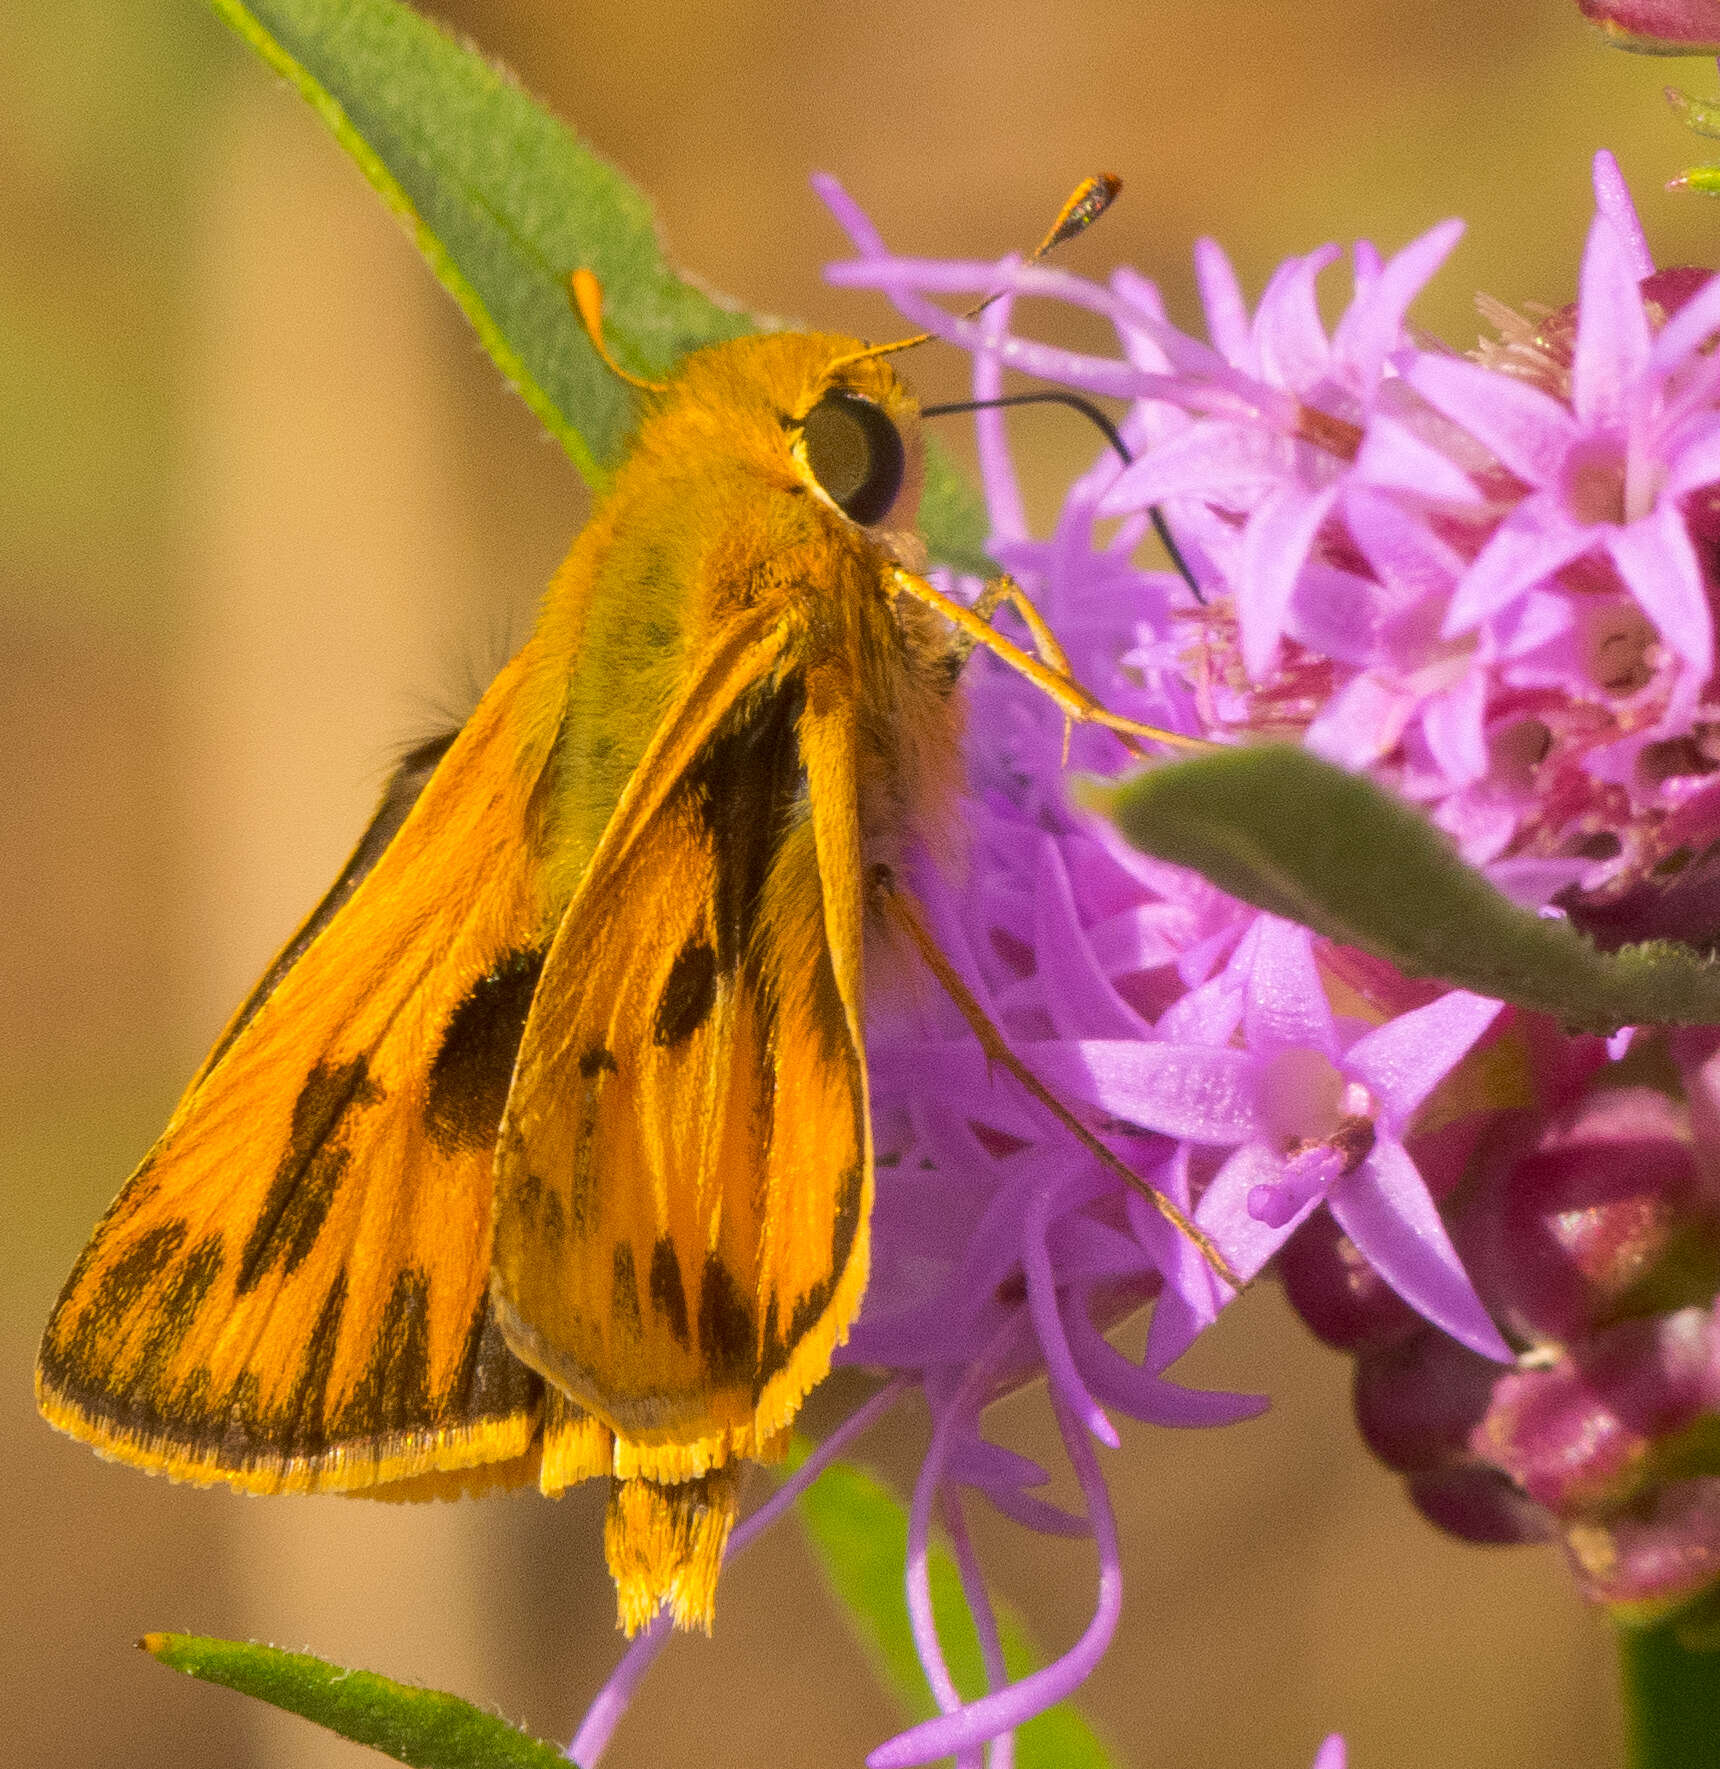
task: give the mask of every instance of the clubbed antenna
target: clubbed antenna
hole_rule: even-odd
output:
[[[610,352],[604,337],[602,322],[602,289],[600,281],[592,271],[583,267],[572,271],[569,280],[570,299],[599,358],[617,378],[642,391],[660,393],[668,390],[666,383],[652,381],[635,375],[620,366]]]
[[[1064,203],[1050,229],[1026,261],[1035,264],[1052,250],[1083,232],[1106,212],[1122,189],[1122,180],[1112,173],[1102,173],[1085,178]],[[852,363],[900,352],[931,341],[935,334],[922,332],[906,338],[871,347],[843,358],[830,365],[831,372]],[[958,317],[964,321],[975,319],[1000,298],[1004,291],[999,290],[981,299]]]
[[[1122,190],[1122,180],[1112,173],[1101,173],[1083,180],[1065,203],[1056,220],[1029,260],[1034,263],[1055,248],[1083,232],[1106,212]]]

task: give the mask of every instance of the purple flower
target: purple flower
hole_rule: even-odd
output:
[[[1012,369],[1126,402],[1127,465],[1106,451],[1074,485],[1049,536],[1028,532],[1000,411],[977,418],[992,551],[1034,598],[1083,680],[1120,713],[1217,740],[1300,740],[1415,802],[1511,895],[1597,930],[1700,920],[1720,894],[1720,799],[1710,581],[1720,536],[1720,282],[1654,268],[1616,168],[1603,154],[1575,309],[1534,324],[1493,308],[1502,337],[1477,363],[1432,350],[1406,330],[1406,311],[1459,237],[1448,222],[1388,258],[1358,244],[1348,305],[1329,332],[1314,300],[1331,248],[1285,264],[1250,313],[1217,245],[1196,248],[1208,339],[1179,333],[1149,283],[1125,270],[1103,285],[1035,265],[902,259],[831,180],[818,185],[858,252],[832,279],[886,290],[911,322],[972,352],[975,398],[995,398]],[[1700,1481],[1655,1496],[1656,1444],[1720,1405],[1706,1302],[1682,1295],[1627,1327],[1582,1298],[1636,1296],[1628,1274],[1711,1238],[1704,1144],[1720,1149],[1720,1059],[1698,1038],[1677,1047],[1691,1105],[1676,1136],[1653,1103],[1587,1104],[1609,1050],[1465,992],[1416,983],[1136,852],[1068,796],[1062,714],[984,651],[968,666],[969,774],[963,866],[917,857],[912,880],[939,947],[1019,1057],[1126,1166],[1193,1218],[1245,1279],[1275,1261],[1319,1332],[1356,1353],[1363,1430],[1431,1517],[1471,1535],[1518,1541],[1562,1531],[1589,1587],[1604,1596],[1591,1496],[1646,1481],[1616,1594],[1665,1593],[1720,1540]],[[1231,1297],[1198,1249],[1009,1074],[992,1071],[960,1013],[932,990],[881,986],[867,1027],[878,1169],[870,1289],[841,1361],[886,1372],[886,1395],[824,1445],[823,1457],[900,1396],[922,1395],[933,1430],[911,1501],[906,1586],[914,1637],[940,1716],[878,1747],[876,1769],[954,1757],[960,1769],[1008,1763],[1011,1729],[1080,1685],[1112,1638],[1124,1580],[1103,1471],[1115,1413],[1174,1427],[1232,1424],[1261,1410],[1262,1397],[1189,1390],[1166,1372]],[[1035,1531],[1093,1538],[1099,1567],[1090,1623],[1068,1653],[1011,1684],[966,1518],[976,1500]],[[1039,1376],[1082,1503],[1067,1512],[1040,1494],[1048,1474],[984,1434],[988,1402]],[[934,1524],[944,1527],[986,1652],[988,1693],[965,1701],[952,1682],[930,1605],[927,1559]],[[1069,301],[1111,323],[1116,355],[1054,350],[1015,331],[1020,296]],[[575,1743],[589,1769],[660,1635],[638,1641]],[[1167,519],[1202,588],[1134,563],[1153,511]],[[1114,737],[1081,729],[1070,759],[1089,773],[1128,765]],[[1145,1356],[1126,1358],[1106,1330],[1150,1304]],[[953,319],[934,297],[996,294],[980,318]],[[1609,1202],[1581,1192],[1604,1167],[1620,1188]],[[743,1546],[801,1478],[735,1533]],[[1534,1355],[1520,1367],[1496,1320]],[[1573,1463],[1585,1430],[1605,1451]],[[1648,1028],[1610,1054],[1655,1047]],[[1573,1342],[1539,1339],[1555,1315]],[[1343,1762],[1335,1734],[1316,1769]],[[1683,896],[1663,884],[1689,862]]]
[[[1133,281],[1119,279],[1120,324],[1152,339],[1178,371],[1146,389],[1207,417],[1131,464],[1098,506],[1102,515],[1197,500],[1237,523],[1227,546],[1206,526],[1202,536],[1230,560],[1242,657],[1252,680],[1268,676],[1286,630],[1307,642],[1325,636],[1344,644],[1344,627],[1320,636],[1308,631],[1336,597],[1386,606],[1375,585],[1323,581],[1355,575],[1315,556],[1318,536],[1348,491],[1406,482],[1468,502],[1478,495],[1458,471],[1390,415],[1392,358],[1402,348],[1403,315],[1455,245],[1462,225],[1448,221],[1383,264],[1365,242],[1355,247],[1355,292],[1330,339],[1315,304],[1315,283],[1337,253],[1330,247],[1283,265],[1268,284],[1251,323],[1233,270],[1216,241],[1199,241],[1195,261],[1213,345],[1199,346],[1153,315]]]
[[[1509,1361],[1511,1354],[1479,1301],[1442,1226],[1438,1209],[1402,1139],[1420,1106],[1494,1021],[1501,1004],[1456,990],[1369,1031],[1340,1024],[1330,1010],[1309,931],[1265,915],[1256,920],[1221,974],[1168,1011],[1159,1029],[1173,1037],[1186,1027],[1199,1041],[1180,1044],[1161,1084],[1142,1087],[1135,1110],[1141,1122],[1200,1141],[1237,1140],[1200,1199],[1196,1214],[1244,1277],[1253,1276],[1322,1202],[1379,1276],[1426,1319],[1486,1356]],[[1216,1310],[1223,1298],[1191,1270],[1184,1285],[1160,1303],[1153,1325],[1149,1356],[1169,1363]],[[1206,1310],[1190,1300],[1205,1289]]]
[[[1717,372],[1688,325],[1671,327],[1656,341],[1627,242],[1606,215],[1596,215],[1584,256],[1567,402],[1514,376],[1453,357],[1424,354],[1408,368],[1406,379],[1434,408],[1462,426],[1527,488],[1462,576],[1444,619],[1442,637],[1457,638],[1510,611],[1528,592],[1579,560],[1604,559],[1685,667],[1657,734],[1685,716],[1714,667],[1713,624],[1700,564],[1680,507],[1681,499],[1720,478],[1720,414],[1714,410]],[[1700,303],[1698,312],[1720,318],[1712,303]]]

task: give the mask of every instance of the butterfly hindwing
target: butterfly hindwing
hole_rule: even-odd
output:
[[[870,1172],[865,1073],[859,1037],[860,874],[851,717],[826,713],[805,672],[777,663],[730,675],[731,692],[706,696],[709,715],[673,759],[649,755],[640,775],[671,782],[639,816],[624,802],[556,936],[527,1028],[499,1150],[494,1290],[505,1331],[522,1356],[616,1430],[616,1472],[681,1482],[735,1455],[764,1450],[826,1368],[864,1289]],[[678,742],[672,715],[658,752]]]
[[[409,757],[347,872],[236,1017],[157,1144],[104,1219],[67,1284],[44,1337],[37,1387],[48,1418],[114,1457],[195,1481],[223,1480],[251,1490],[352,1489],[523,1456],[535,1431],[542,1385],[508,1350],[487,1308],[493,1147],[550,920],[541,878],[541,785],[560,710],[534,707],[527,651],[503,672],[446,753]]]

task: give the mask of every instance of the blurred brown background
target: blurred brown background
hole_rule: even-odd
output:
[[[376,1761],[301,1724],[168,1674],[130,1647],[150,1627],[257,1636],[460,1690],[564,1739],[616,1653],[593,1503],[524,1497],[417,1510],[193,1492],[103,1464],[37,1423],[28,1388],[35,1334],[87,1228],[148,1142],[227,1010],[339,864],[398,745],[460,709],[513,645],[582,512],[575,475],[501,383],[382,208],[296,99],[244,56],[197,0],[0,0],[0,1383],[0,1756],[25,1765],[306,1766]],[[1474,337],[1471,292],[1557,303],[1570,297],[1595,145],[1620,153],[1662,261],[1711,259],[1719,212],[1658,189],[1695,152],[1657,98],[1667,74],[1704,91],[1712,72],[1606,53],[1564,2],[1003,0],[850,6],[450,0],[438,8],[645,185],[679,259],[756,308],[887,333],[882,307],[819,282],[839,240],[805,187],[810,169],[838,171],[903,247],[987,255],[1030,242],[1076,176],[1103,166],[1126,176],[1127,200],[1067,261],[1094,271],[1126,258],[1161,279],[1179,316],[1193,324],[1187,248],[1202,230],[1224,239],[1254,290],[1279,255],[1364,232],[1391,248],[1447,212],[1470,216],[1470,236],[1418,317],[1460,343]],[[1552,1551],[1480,1552],[1435,1537],[1352,1439],[1345,1362],[1314,1347],[1262,1292],[1201,1353],[1199,1375],[1275,1393],[1268,1420],[1221,1434],[1129,1433],[1108,1464],[1123,1514],[1129,1591],[1123,1629],[1087,1700],[1126,1766],[1300,1769],[1327,1728],[1348,1730],[1356,1769],[1600,1767],[1618,1758],[1607,1632],[1572,1599]],[[716,1640],[680,1642],[652,1676],[610,1763],[852,1764],[894,1724],[789,1525],[732,1572]],[[1050,1643],[1071,1638],[1091,1597],[1083,1551],[989,1529],[982,1545]],[[1050,414],[1017,427],[1042,512],[1091,439]],[[1031,1452],[1041,1409],[1029,1396],[999,1428]],[[874,1459],[910,1468],[916,1424]],[[956,364],[925,359],[921,382],[953,386]]]

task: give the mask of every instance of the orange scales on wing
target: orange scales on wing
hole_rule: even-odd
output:
[[[646,1621],[666,1595],[682,1622],[703,1622],[734,1499],[723,1471],[738,1457],[768,1457],[850,1326],[864,1288],[872,1175],[861,1030],[867,869],[894,862],[910,831],[935,832],[954,784],[959,717],[946,633],[890,591],[890,569],[918,553],[909,523],[919,475],[912,402],[884,364],[853,363],[833,394],[825,370],[856,348],[847,340],[781,334],[694,355],[651,411],[605,505],[572,553],[542,632],[575,657],[550,817],[550,865],[579,881],[548,956],[523,1043],[499,1151],[494,1296],[503,1328],[519,1355],[616,1432],[610,1547],[629,1627]],[[903,438],[895,495],[874,511],[843,473],[846,446],[863,462],[874,410]],[[810,471],[808,450],[869,522],[846,516]],[[595,786],[620,783],[613,805]]]

